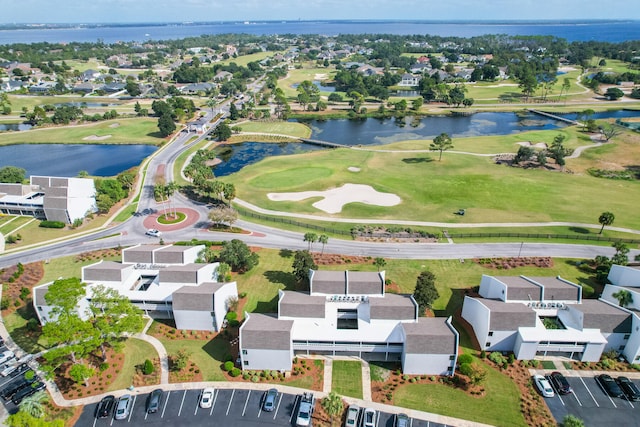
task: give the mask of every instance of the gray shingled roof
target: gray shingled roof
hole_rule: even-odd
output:
[[[346,273],[343,271],[324,271],[318,270],[313,273],[311,288],[312,293],[335,294],[346,294]]]
[[[49,285],[45,286],[34,288],[34,296],[35,304],[38,306],[45,306],[48,304],[45,300],[45,296],[48,291],[48,286]]]
[[[615,305],[611,305],[599,300],[590,299],[586,299],[580,304],[570,306],[584,314],[583,319],[583,328],[589,328],[600,329],[601,332],[608,333],[630,333],[632,328],[632,314]]]
[[[123,262],[140,263],[153,263],[153,255],[152,253],[154,250],[162,247],[162,245],[142,245],[142,246],[127,248],[122,251]]]
[[[496,279],[507,285],[507,291],[506,300],[540,300],[542,289],[541,287],[519,276],[495,276]]]
[[[376,319],[407,320],[416,318],[416,307],[410,295],[404,295],[387,293],[384,297],[378,298],[370,298],[368,299],[370,306],[370,319]]]
[[[414,354],[456,354],[456,335],[448,325],[445,318],[431,318],[421,317],[417,323],[402,323],[406,338],[405,347],[405,353]]]
[[[207,264],[201,264],[191,263],[193,264],[177,265],[172,265],[160,270],[159,273],[159,278],[160,282],[189,283],[197,283],[197,272],[202,269],[207,267]]]
[[[214,312],[214,294],[225,284],[223,283],[206,282],[198,286],[184,286],[180,288],[172,294],[172,305],[174,310],[201,311]]]
[[[544,286],[544,298],[546,301],[555,300],[559,301],[566,300],[579,300],[580,290],[579,286],[568,283],[567,282],[556,277],[547,276],[545,277],[527,277],[532,280]]]
[[[363,295],[372,294],[378,294],[380,295],[384,293],[384,283],[379,273],[377,272],[357,272],[347,271],[348,293],[351,294]]]
[[[279,305],[279,316],[295,317],[300,318],[325,318],[325,310],[326,298],[323,296],[312,296],[301,292],[285,291]]]
[[[105,261],[103,262],[85,267],[83,271],[83,280],[88,281],[121,281],[122,277],[122,270],[130,269],[133,266],[112,261]]]
[[[490,322],[489,329],[496,331],[509,331],[516,330],[520,327],[536,327],[537,314],[532,308],[528,307],[524,304],[518,303],[506,303],[502,301],[496,300],[478,298],[477,300],[487,307],[491,311],[490,316]]]
[[[244,323],[241,328],[241,343],[243,349],[287,350],[290,350],[292,344],[291,339],[291,333],[294,321],[290,320],[279,320],[272,316],[258,313],[251,313],[249,317]]]

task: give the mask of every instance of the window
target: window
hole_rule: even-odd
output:
[[[623,351],[625,348],[624,344],[623,346],[622,344],[620,347],[619,345],[618,351]]]
[[[249,361],[248,360],[244,360],[244,365],[247,366],[249,365]]]
[[[489,337],[492,337],[493,335],[493,331],[489,331],[488,334]]]
[[[628,340],[630,338],[630,334],[625,334],[623,338],[624,340]]]
[[[490,341],[489,343],[488,341],[485,345],[485,347],[490,347],[491,345]]]
[[[247,355],[248,354],[247,350],[243,349],[242,352],[243,355]]]
[[[450,355],[449,358],[450,361],[453,361],[455,359],[455,355]]]

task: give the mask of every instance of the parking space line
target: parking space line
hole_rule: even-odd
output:
[[[95,427],[97,422],[97,419],[94,415],[94,418],[93,427]]]
[[[168,390],[167,395],[165,400],[165,404],[161,414],[161,418],[165,417],[164,416],[165,411],[167,406],[170,394],[170,390],[169,392]]]
[[[273,418],[275,420],[280,406],[281,400],[282,402],[283,393],[281,393],[280,396],[278,403],[276,407],[275,412]]]
[[[209,416],[210,415],[211,417],[215,406],[215,405],[217,398],[220,392],[217,388],[214,392],[214,398],[212,404],[212,405]]]
[[[134,409],[137,397],[137,395],[134,395],[134,396],[131,408],[130,409],[129,416],[127,420],[127,422],[130,422],[131,417],[133,413],[133,409]]]
[[[251,390],[249,390],[247,397],[245,401],[244,407],[242,413],[243,418],[245,415],[246,410],[248,402],[251,392]]]
[[[183,397],[179,408],[178,417],[182,414],[181,413],[183,406],[187,391],[188,390],[184,390]]]
[[[198,414],[197,413],[199,406],[199,402],[200,404],[199,398],[196,402],[196,405],[194,411],[194,416]]]
[[[572,394],[576,400],[578,404],[582,407],[582,404],[577,395],[575,392],[575,390]]]
[[[410,418],[410,427],[412,427],[413,419],[414,418]]]
[[[295,415],[295,410],[297,405],[298,399],[299,401],[300,396],[296,396],[295,400],[294,398],[294,403],[291,415],[290,416],[289,423],[291,423],[293,419],[294,413]]]
[[[110,427],[111,426],[113,425],[113,420],[114,422],[115,415],[111,417]]]
[[[615,408],[617,408],[617,406],[609,394],[605,392],[605,394],[609,399]]]
[[[380,419],[380,412],[378,411],[376,411],[376,423],[375,427],[379,427],[378,426]]]
[[[550,377],[547,377],[547,379],[552,388],[563,406],[566,406],[560,394],[558,388],[557,390],[553,382],[553,381],[550,380]]]
[[[227,417],[228,416],[231,404],[235,393],[235,389],[233,389],[232,392],[232,394],[229,401],[228,407],[226,413]]]
[[[579,380],[580,379],[584,386],[587,391],[592,398],[597,407],[599,407],[599,405],[595,398],[581,376],[578,376]]]
[[[627,401],[631,407],[631,408],[635,408],[631,401],[630,401],[626,396],[623,400]]]

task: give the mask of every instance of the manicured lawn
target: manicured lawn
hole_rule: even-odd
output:
[[[115,379],[113,383],[110,384],[107,391],[121,390],[126,388],[133,384],[133,378],[136,372],[136,366],[142,365],[147,358],[151,360],[158,357],[157,353],[154,347],[145,341],[133,338],[131,338],[126,341],[122,352],[125,356],[124,365],[121,371]]]
[[[346,149],[333,150],[270,158],[245,168],[225,179],[235,184],[239,198],[271,210],[328,216],[311,205],[319,198],[312,198],[300,201],[270,201],[266,194],[273,192],[323,191],[347,183],[371,185],[377,191],[399,195],[402,202],[392,208],[353,203],[347,204],[337,216],[348,218],[393,219],[455,223],[536,222],[562,221],[595,224],[603,209],[600,205],[588,202],[583,195],[588,194],[590,200],[607,200],[607,209],[616,215],[615,226],[640,229],[640,218],[628,209],[628,201],[640,197],[640,187],[636,182],[608,180],[577,173],[571,174],[496,165],[491,158],[449,153],[445,152],[440,162],[437,153],[375,152]],[[616,151],[618,162],[640,162],[640,144],[630,144],[609,144],[607,149]],[[507,152],[515,152],[513,136],[509,136]],[[463,206],[468,214],[462,217],[451,214]],[[465,147],[463,139],[455,139],[454,146]],[[568,159],[566,168],[573,169],[574,160]],[[360,172],[354,173],[347,169],[353,166],[360,168]],[[558,132],[552,132],[545,140],[550,142]]]
[[[245,122],[238,125],[242,130],[242,132],[257,132],[270,134],[289,135],[294,137],[309,138],[311,135],[311,130],[308,126],[301,123],[293,122]]]
[[[363,394],[362,385],[362,364],[358,361],[354,361],[334,360],[332,363],[332,390],[341,395],[361,399]]]
[[[2,320],[3,320],[9,334],[15,343],[26,352],[35,354],[47,348],[46,342],[37,335],[32,334],[28,331],[26,326],[29,319],[37,317],[30,299],[27,304],[10,314],[3,316]]]
[[[76,277],[81,277],[81,270],[83,266],[90,265],[99,261],[95,259],[79,261],[75,255],[50,259],[45,266],[44,275],[43,279],[37,284],[39,285],[53,281],[61,277],[65,278]],[[111,256],[103,258],[106,261],[121,261],[121,256]]]
[[[303,375],[301,376],[296,376],[295,379],[287,381],[286,384],[288,386],[301,388],[306,389],[312,389],[312,387],[317,380],[317,379],[309,375]],[[319,359],[314,359],[313,364],[323,373],[324,365],[324,361]]]
[[[286,96],[291,99],[297,98],[297,90],[292,86],[306,80],[311,81],[318,80],[323,81],[332,79],[336,72],[335,68],[328,68],[311,66],[300,69],[290,70],[285,78],[278,80],[278,87],[282,89]],[[325,96],[329,94],[328,92],[320,92]],[[315,78],[320,76],[325,76],[321,79]]]
[[[190,355],[190,360],[196,364],[202,373],[204,381],[226,381],[225,375],[220,367],[224,362],[230,353],[229,344],[220,334],[211,340],[191,339],[177,339],[173,340],[162,338],[161,341],[165,347],[169,356],[177,354],[179,350],[186,350]]]
[[[119,118],[117,119],[83,125],[45,128],[19,132],[0,133],[0,145],[31,143],[88,144],[143,144],[158,145],[166,140],[158,136],[157,119],[149,118]],[[103,140],[88,140],[84,138],[92,136],[111,136]]]

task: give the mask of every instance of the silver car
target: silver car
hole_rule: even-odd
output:
[[[131,395],[127,394],[120,397],[117,404],[114,418],[117,420],[121,420],[126,419],[129,415],[133,401]]]
[[[358,420],[360,413],[360,407],[356,405],[350,405],[348,408],[347,412],[347,416],[345,422],[345,427],[356,427],[358,422]]]

